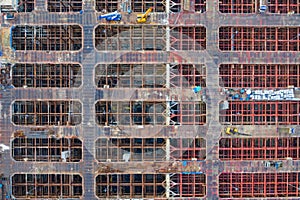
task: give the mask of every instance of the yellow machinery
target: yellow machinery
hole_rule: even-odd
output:
[[[251,135],[243,133],[240,133],[236,127],[229,127],[225,128],[225,133],[229,135],[240,135],[251,136]]]
[[[145,23],[146,22],[148,17],[150,13],[151,11],[152,13],[153,8],[151,7],[143,14],[137,14],[137,23]]]

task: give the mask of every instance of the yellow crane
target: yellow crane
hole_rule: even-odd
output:
[[[152,13],[153,7],[150,7],[145,13],[141,14],[137,14],[137,23],[145,23],[146,22],[148,17],[150,13],[151,11]]]

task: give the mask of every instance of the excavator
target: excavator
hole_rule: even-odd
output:
[[[229,135],[237,135],[252,136],[249,134],[241,133],[237,130],[239,129],[235,127],[226,127],[225,129],[225,133]]]
[[[141,14],[137,14],[137,23],[145,23],[146,22],[148,17],[150,13],[151,11],[152,13],[153,7],[150,7],[145,13]]]

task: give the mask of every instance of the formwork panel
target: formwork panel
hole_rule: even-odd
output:
[[[47,3],[47,10],[50,12],[78,12],[82,10],[83,8],[83,4],[82,0],[48,0]]]
[[[170,180],[166,179],[166,174],[98,174],[96,178],[96,193],[97,197],[102,198],[153,198],[168,199],[166,195],[167,192],[170,192],[170,197],[174,198],[179,197],[201,197],[205,196],[206,190],[206,180],[204,174],[173,174],[170,176]],[[168,180],[171,186],[170,191],[167,191],[165,188]]]
[[[46,198],[78,198],[82,197],[83,193],[83,178],[78,174],[59,174],[55,173],[49,174],[42,173],[40,174],[14,174],[11,178],[12,195],[17,199]]]
[[[169,123],[172,125],[204,125],[206,122],[206,104],[202,102],[176,102],[142,101],[98,101],[95,106],[96,114],[96,123],[99,125],[165,125],[168,116],[169,115],[165,114],[167,105],[168,103],[170,106],[170,119]]]
[[[21,87],[38,88],[63,88],[80,87],[82,83],[82,70],[80,64],[59,64],[37,63],[16,63],[12,68],[12,85],[17,88]]]
[[[166,151],[170,151],[170,158],[173,160],[190,160],[197,157],[197,160],[204,160],[206,155],[206,141],[202,138],[173,138],[169,139],[163,138],[111,138],[99,138],[96,142],[95,149],[96,147],[96,159],[100,162],[132,162],[153,161],[158,162],[167,161],[166,155]],[[170,140],[170,145],[168,148],[166,145],[166,140]]]
[[[165,64],[108,64],[110,65],[104,64],[100,64],[96,66],[95,73],[95,82],[98,88],[102,88],[106,87],[113,88],[164,88],[166,83],[165,76],[166,67]]]
[[[79,139],[74,137],[72,138],[48,138],[50,137],[41,138],[33,137],[35,138],[25,137],[18,137],[14,138],[11,144],[12,150],[11,149],[12,156],[15,161],[20,161],[43,162],[79,162],[82,158],[82,141]]]
[[[300,191],[297,189],[300,188],[299,181],[299,177],[300,177],[298,172],[289,172],[287,173],[222,173],[219,177],[219,197],[222,198],[278,198],[299,197],[300,195]]]
[[[170,87],[189,88],[196,86],[206,87],[206,66],[202,64],[171,64],[170,67]]]
[[[165,34],[165,28],[160,25],[119,25],[98,25],[95,29],[95,45],[96,49],[100,51],[115,50],[133,51],[142,50],[149,51],[151,50],[160,51],[164,50],[166,45]]]
[[[200,26],[195,26],[191,27],[187,26],[177,26],[175,27],[170,27],[170,42],[171,50],[177,50],[192,51],[205,50],[206,48],[206,27]]]
[[[18,50],[25,51],[23,50],[32,51],[76,51],[82,49],[82,28],[78,25],[43,25],[35,26],[23,25],[19,25],[11,28],[11,46],[14,50]]]
[[[221,64],[219,68],[220,86],[227,88],[286,88],[290,86],[296,87],[300,87],[300,65],[284,64],[273,64],[269,65],[259,64]]]
[[[300,2],[297,0],[269,0],[268,3],[268,11],[271,13],[276,13],[280,14],[282,13],[295,14],[300,13]]]
[[[229,160],[283,160],[289,157],[296,161],[300,159],[300,137],[272,137],[270,138],[221,138],[219,142],[219,158],[224,161]]]
[[[219,120],[221,124],[244,125],[300,125],[300,115],[299,117],[300,109],[300,101],[275,101],[271,102],[265,101],[229,101],[228,104],[228,109],[222,110],[220,112],[220,116]]]
[[[42,100],[44,101],[32,100],[17,100],[12,105],[12,121],[15,125],[38,126],[72,126],[80,124],[82,120],[82,104],[78,101],[63,100],[59,101],[58,100],[54,101],[50,101]]]
[[[20,12],[32,12],[34,10],[35,4],[35,0],[18,0],[17,3],[18,7],[17,5],[17,11]]]
[[[255,13],[256,11],[256,6],[258,7],[255,2],[255,0],[221,0],[223,1],[219,1],[219,11],[222,13]]]
[[[219,27],[219,49],[222,51],[300,51],[300,27],[252,27]]]

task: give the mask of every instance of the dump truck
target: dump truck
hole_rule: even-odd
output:
[[[235,127],[226,127],[225,129],[225,133],[229,135],[239,135],[252,136],[249,134],[241,133],[237,130],[239,129]]]
[[[153,8],[151,7],[143,14],[138,14],[137,17],[137,23],[145,23],[146,22],[148,17],[150,13],[151,11],[152,13]]]
[[[102,15],[100,15],[98,19],[100,20],[102,19],[106,19],[108,21],[120,21],[122,17],[122,15],[117,11],[114,12]]]

